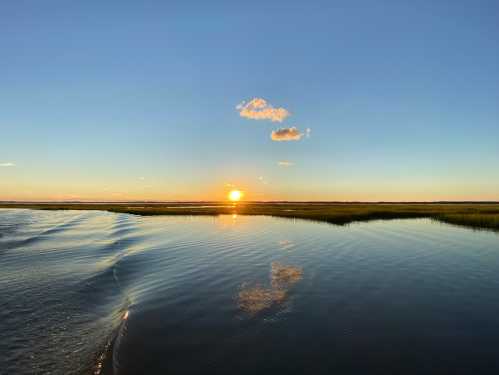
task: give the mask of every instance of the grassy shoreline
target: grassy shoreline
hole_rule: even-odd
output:
[[[486,229],[499,231],[499,203],[361,203],[295,202],[240,202],[235,205],[227,202],[196,202],[150,203],[137,202],[121,203],[40,203],[0,202],[0,208],[19,208],[43,210],[99,210],[120,213],[126,213],[140,215],[209,215],[213,216],[226,214],[259,215],[303,219],[342,225],[358,221],[365,221],[383,219],[416,218],[431,218],[442,222],[479,229]]]

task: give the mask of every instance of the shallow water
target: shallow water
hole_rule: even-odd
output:
[[[427,219],[380,221],[339,226],[304,221],[264,217],[227,216],[213,217],[147,217],[92,211],[56,211],[0,210],[0,373],[11,374],[146,374],[236,374],[291,373],[332,374],[389,373],[490,374],[499,372],[499,235],[436,223]]]

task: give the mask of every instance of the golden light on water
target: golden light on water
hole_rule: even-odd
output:
[[[243,194],[241,191],[237,190],[233,190],[229,192],[228,197],[229,200],[235,202],[240,201],[243,196]]]

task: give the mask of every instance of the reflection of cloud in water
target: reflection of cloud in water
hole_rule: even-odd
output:
[[[243,287],[239,294],[239,308],[249,313],[256,313],[269,307],[273,304],[282,302],[285,298],[285,291],[278,290],[274,290],[270,288],[265,288],[258,285],[253,287]]]
[[[296,245],[294,243],[288,240],[280,240],[278,243],[281,248],[285,250],[287,250],[292,248]]]
[[[271,288],[266,288],[259,285],[253,286],[253,287],[243,284],[241,291],[239,292],[238,301],[239,308],[249,313],[256,313],[270,307],[274,304],[279,304],[284,302],[288,293],[288,289],[302,278],[303,270],[298,267],[283,265],[277,262],[273,262],[271,265],[271,271],[270,275],[271,279]]]
[[[286,288],[291,286],[302,278],[302,269],[298,267],[290,266],[283,265],[277,262],[273,262],[271,265],[271,282],[272,288]]]

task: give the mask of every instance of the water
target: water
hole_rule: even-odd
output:
[[[239,216],[203,217],[147,217],[92,211],[54,211],[0,210],[0,374],[277,374],[281,373],[342,374],[429,374],[498,374],[499,366],[499,235],[446,225],[427,220],[398,220],[351,224],[344,227],[297,220]]]

